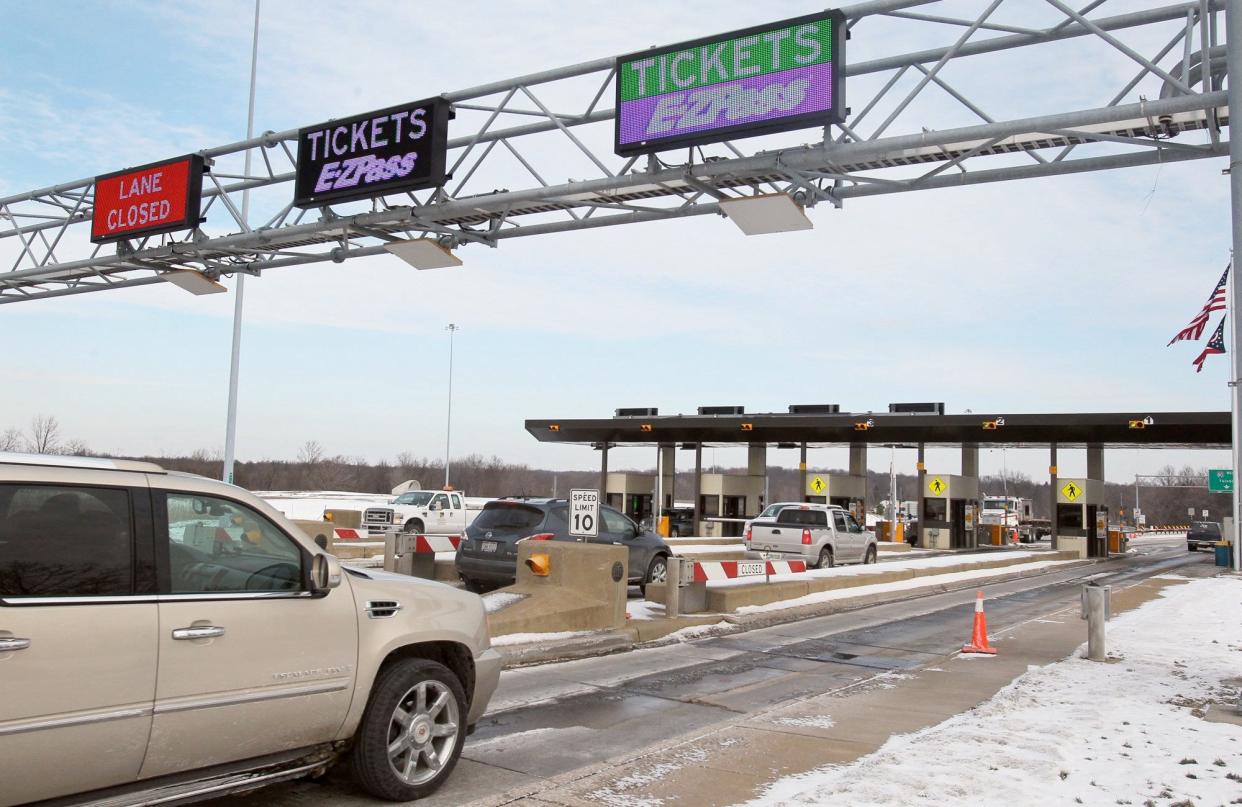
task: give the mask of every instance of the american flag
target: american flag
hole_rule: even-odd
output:
[[[1190,322],[1185,328],[1178,332],[1168,345],[1183,340],[1191,340],[1196,341],[1200,339],[1212,312],[1225,310],[1227,302],[1227,280],[1231,264],[1225,270],[1209,299],[1202,309]]]
[[[1201,372],[1205,361],[1209,355],[1222,354],[1226,353],[1224,342],[1224,327],[1226,318],[1222,317],[1222,320],[1207,343],[1205,348],[1193,363],[1196,368],[1196,372]]]

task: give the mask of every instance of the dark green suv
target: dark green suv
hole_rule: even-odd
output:
[[[466,531],[455,558],[455,567],[468,589],[479,591],[512,584],[516,578],[517,543],[524,540],[580,541],[569,534],[567,499],[507,498],[488,502]],[[608,506],[601,506],[598,536],[589,541],[627,547],[629,554],[629,583],[645,588],[648,583],[663,583],[667,576],[667,558],[673,553],[662,538],[653,532],[641,528],[627,516]]]
[[[1204,546],[1211,548],[1222,538],[1222,531],[1220,523],[1214,522],[1193,522],[1187,533],[1187,551],[1195,551]]]

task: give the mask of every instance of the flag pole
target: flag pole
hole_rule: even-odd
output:
[[[1232,496],[1233,513],[1232,548],[1234,572],[1242,571],[1242,548],[1239,544],[1239,518],[1242,513],[1242,490],[1240,490],[1239,445],[1242,440],[1242,428],[1239,421],[1238,379],[1242,374],[1242,358],[1239,354],[1239,338],[1242,334],[1237,317],[1233,316],[1239,307],[1235,298],[1240,286],[1234,281],[1235,269],[1232,264],[1235,257],[1242,254],[1242,137],[1230,136],[1230,208],[1232,243],[1230,280],[1232,284],[1227,315],[1231,316],[1232,355],[1230,364],[1232,447],[1232,462],[1234,481]],[[1228,83],[1228,103],[1231,110],[1242,109],[1242,82],[1236,79],[1242,76],[1242,3],[1232,2],[1225,4],[1226,44],[1226,69],[1232,78]]]

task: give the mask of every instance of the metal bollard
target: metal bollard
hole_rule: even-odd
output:
[[[680,604],[681,558],[674,556],[666,559],[666,568],[665,601],[666,617],[675,618],[680,615]]]
[[[384,553],[383,570],[390,572],[396,572],[396,559],[397,549],[396,545],[397,537],[397,532],[389,530],[384,533]]]
[[[1093,583],[1088,583],[1082,587],[1082,618],[1088,621],[1088,660],[1106,661],[1105,634],[1105,623],[1111,616],[1111,586],[1103,586]]]

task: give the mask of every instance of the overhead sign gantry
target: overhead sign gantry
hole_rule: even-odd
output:
[[[973,17],[943,13],[935,0],[870,0],[822,14],[508,79],[361,116],[342,120],[202,149],[201,221],[173,216],[176,198],[159,199],[113,218],[113,227],[85,227],[105,207],[94,177],[0,198],[0,254],[12,262],[0,275],[0,304],[165,282],[195,271],[209,278],[381,254],[393,243],[430,238],[446,250],[474,244],[498,247],[505,239],[718,213],[742,200],[780,195],[803,209],[878,195],[1216,157],[1228,153],[1220,134],[1228,122],[1218,17],[1225,0],[1192,0],[1109,16],[1097,2],[1081,13],[1057,0],[1046,0],[1051,20],[1037,26],[998,21],[996,1],[979,0]],[[1012,107],[1026,110],[998,120],[971,94],[969,75],[1000,75],[984,62],[1002,54],[1055,42],[1096,45],[1128,59],[1137,71],[1106,104],[1049,111],[1038,93],[1012,93]],[[880,24],[946,33],[943,46],[908,52],[882,50],[902,35],[870,35]],[[869,37],[873,59],[843,63],[846,29]],[[410,111],[426,104],[427,137],[411,143]],[[938,120],[930,127],[913,101],[936,91]],[[851,90],[852,113],[843,106],[846,78],[873,78]],[[979,69],[947,75],[946,66],[968,60]],[[795,126],[815,129],[781,140],[778,132]],[[91,237],[123,234],[92,250]],[[249,189],[253,204],[245,216],[239,197]],[[242,170],[247,153],[257,169]]]

